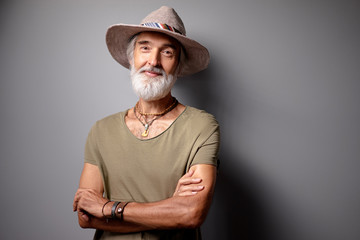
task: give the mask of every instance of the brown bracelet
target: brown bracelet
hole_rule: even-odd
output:
[[[129,202],[122,202],[117,206],[119,206],[117,210],[116,209],[116,213],[120,215],[120,221],[123,221],[123,213],[126,206]]]
[[[109,200],[105,203],[104,204],[102,208],[102,211],[103,217],[107,219],[109,217],[105,217],[107,216],[104,214],[104,209],[105,205],[109,203],[110,202],[112,201]]]
[[[114,218],[112,219],[116,218],[116,211],[115,213],[117,206],[122,202],[116,201],[115,201],[112,207],[111,212],[111,218]]]

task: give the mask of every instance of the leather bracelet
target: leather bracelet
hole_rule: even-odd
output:
[[[116,201],[115,201],[112,207],[111,212],[111,216],[112,218],[116,218],[116,212],[115,211],[120,202]]]
[[[119,207],[116,212],[116,213],[120,215],[120,221],[123,221],[123,213],[126,206],[129,202],[121,202],[119,205]]]
[[[104,213],[104,208],[106,205],[107,204],[112,201],[109,200],[105,203],[104,204],[102,208],[102,213],[104,218],[107,218],[105,214]]]

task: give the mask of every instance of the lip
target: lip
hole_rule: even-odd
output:
[[[162,74],[157,72],[151,71],[144,71],[144,73],[148,76],[152,77],[156,77],[162,75]]]

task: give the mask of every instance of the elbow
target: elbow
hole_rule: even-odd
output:
[[[205,211],[202,209],[198,209],[194,208],[194,209],[189,210],[185,222],[185,226],[183,227],[191,229],[199,228],[203,223],[205,221],[206,215]]]
[[[198,213],[193,215],[191,223],[190,228],[198,228],[202,225],[205,220],[206,216],[206,214],[202,212],[198,212]]]

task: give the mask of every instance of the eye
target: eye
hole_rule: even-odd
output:
[[[162,53],[164,56],[168,57],[172,57],[174,55],[174,51],[172,50],[171,50],[165,49],[167,50],[163,50]]]
[[[141,46],[140,45],[140,50],[143,52],[148,52],[150,49],[150,47],[145,45]]]

